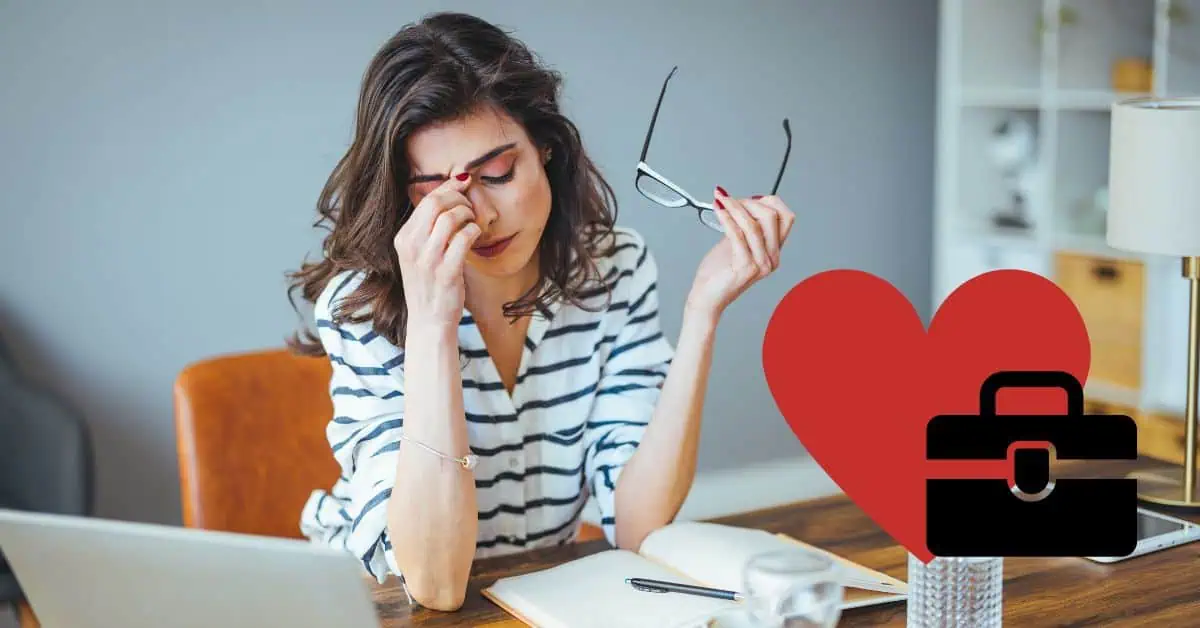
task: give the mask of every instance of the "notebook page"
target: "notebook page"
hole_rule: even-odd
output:
[[[650,593],[634,590],[624,579],[639,577],[697,584],[693,580],[628,551],[608,550],[537,572],[501,579],[488,588],[487,594],[497,603],[532,624],[545,628],[662,628],[696,625],[697,620],[738,604],[732,601],[675,593]]]
[[[909,586],[904,581],[882,572],[868,568],[823,549],[782,534],[777,536],[789,543],[802,546],[812,551],[822,552],[841,565],[847,572],[846,579],[854,586],[871,591],[906,594]]]
[[[686,574],[708,586],[737,591],[743,590],[742,571],[749,558],[757,553],[791,547],[769,533],[759,530],[695,521],[683,521],[674,523],[654,531],[643,542],[639,550],[641,555]]]
[[[700,581],[708,586],[739,591],[743,588],[743,568],[754,555],[764,552],[795,548],[797,544],[795,540],[761,530],[697,521],[677,522],[655,531],[643,543],[639,552],[650,559],[678,570]],[[835,556],[845,569],[846,585],[880,588],[891,592],[896,584],[903,586],[901,581],[886,582],[872,571]]]

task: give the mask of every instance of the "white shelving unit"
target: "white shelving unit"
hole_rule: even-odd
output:
[[[1156,411],[1182,413],[1185,395],[1187,287],[1176,258],[1136,255],[1112,249],[1105,243],[1103,214],[1081,213],[1107,181],[1110,113],[1113,102],[1141,95],[1200,95],[1200,0],[942,0],[933,287],[935,308],[961,283],[980,273],[999,268],[1023,268],[1057,280],[1056,261],[1064,252],[1141,264],[1143,279],[1141,297],[1140,382],[1132,388],[1096,379],[1089,380],[1088,396]],[[992,161],[993,133],[999,123],[1011,115],[1022,115],[1036,128],[1037,156],[1042,167],[1026,213],[1033,226],[1027,230],[996,227],[992,216],[1011,199],[1000,168]],[[1152,70],[1147,93],[1124,91],[1115,87],[1114,63],[1141,58]]]

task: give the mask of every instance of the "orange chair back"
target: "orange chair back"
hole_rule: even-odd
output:
[[[281,537],[302,538],[299,528],[301,509],[313,489],[328,489],[341,473],[324,434],[333,413],[328,388],[332,369],[327,359],[299,356],[283,349],[215,357],[186,366],[177,379],[173,390],[184,525],[189,527]]]

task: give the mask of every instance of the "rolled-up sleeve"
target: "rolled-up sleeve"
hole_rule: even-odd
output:
[[[653,414],[673,355],[673,348],[664,335],[660,326],[656,263],[645,242],[635,235],[636,247],[629,251],[629,275],[619,281],[613,300],[615,305],[627,309],[607,354],[585,433],[585,473],[589,488],[599,512],[601,527],[609,543],[615,545],[615,487],[625,464],[634,453]]]
[[[314,312],[318,333],[332,366],[330,385],[333,414],[326,428],[326,435],[334,457],[341,469],[341,476],[330,490],[315,490],[305,505],[301,517],[301,532],[312,541],[348,551],[360,560],[368,573],[382,584],[389,574],[403,578],[395,562],[387,529],[387,504],[391,495],[404,416],[403,353],[372,331],[369,322],[340,324],[334,323],[329,301],[351,288],[343,285],[333,296],[318,299]]]

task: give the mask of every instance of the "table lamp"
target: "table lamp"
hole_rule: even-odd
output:
[[[1196,456],[1198,376],[1200,372],[1200,212],[1200,98],[1143,97],[1122,101],[1113,105],[1111,120],[1109,176],[1109,204],[1107,218],[1107,243],[1114,248],[1133,252],[1179,257],[1182,261],[1182,276],[1191,283],[1188,331],[1185,455],[1182,494],[1171,497],[1140,494],[1142,501],[1183,508],[1200,508],[1196,493]]]

